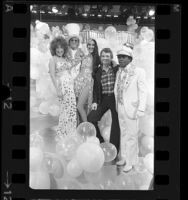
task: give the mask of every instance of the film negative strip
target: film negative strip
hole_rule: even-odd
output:
[[[179,174],[180,168],[180,89],[181,63],[181,5],[177,4],[138,4],[140,6],[150,6],[155,8],[155,18],[154,23],[155,29],[155,90],[154,139],[154,172],[146,189],[130,188],[124,190],[120,187],[114,188],[107,187],[111,183],[107,182],[106,188],[83,188],[77,189],[71,188],[59,188],[54,185],[58,184],[50,172],[49,179],[45,179],[45,175],[41,175],[45,186],[42,189],[39,184],[37,189],[31,189],[31,184],[30,161],[31,151],[30,146],[31,140],[30,136],[32,128],[30,122],[31,108],[31,65],[31,23],[32,19],[31,6],[37,8],[37,5],[50,6],[52,2],[42,2],[38,1],[28,2],[18,1],[14,2],[4,1],[2,14],[3,20],[2,34],[3,38],[2,49],[3,49],[2,66],[3,93],[2,112],[2,167],[1,171],[2,177],[2,196],[4,200],[37,199],[116,199],[139,200],[143,199],[160,200],[180,199],[180,178]],[[75,18],[75,23],[97,23],[99,19],[93,19]],[[71,5],[76,3],[54,2],[53,5]],[[70,23],[74,23],[69,15],[73,12],[69,10],[66,20]],[[128,4],[124,5],[122,1],[118,4],[132,8],[137,4]],[[119,19],[110,20],[106,24],[116,24]],[[36,10],[36,16],[40,17],[43,12]],[[48,180],[51,188],[45,188]],[[44,17],[44,21],[51,23],[50,20]],[[92,37],[95,37],[95,31],[92,31]],[[87,4],[79,1],[78,5]],[[96,8],[93,3],[90,8]],[[33,76],[38,76],[36,71]],[[56,21],[58,16],[54,14]],[[101,29],[100,38],[103,35]],[[37,179],[37,173],[33,178]],[[105,3],[100,2],[104,7]],[[89,8],[85,7],[86,11]],[[55,119],[49,118],[53,121]]]

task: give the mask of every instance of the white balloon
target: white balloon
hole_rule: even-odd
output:
[[[45,115],[48,114],[49,110],[49,103],[45,101],[43,102],[39,105],[39,112]]]
[[[38,97],[47,100],[57,97],[57,93],[51,79],[49,75],[44,75],[46,76],[42,76],[36,83],[36,92],[38,93]]]
[[[99,145],[100,145],[100,142],[98,138],[94,136],[90,137],[89,136],[86,140],[87,143],[93,143]]]
[[[30,74],[31,78],[36,79],[41,79],[44,75],[48,75],[49,76],[48,72],[49,68],[48,66],[49,62],[49,60],[51,57],[50,53],[49,55],[49,49],[46,53],[42,52],[38,49],[39,47],[40,49],[43,45],[46,48],[45,46],[47,45],[46,40],[45,42],[41,41],[39,41],[39,45],[38,48],[34,48],[30,48]]]
[[[116,28],[112,26],[108,26],[105,30],[105,38],[109,40],[111,43],[112,40],[116,40],[117,33]]]
[[[31,107],[35,106],[36,102],[37,102],[36,97],[32,96],[30,96],[30,107]]]
[[[32,171],[36,171],[40,169],[42,164],[43,158],[43,153],[40,148],[36,147],[31,147],[30,150],[30,170]]]
[[[116,28],[113,26],[109,26],[105,29],[105,33],[108,32],[116,32]]]
[[[144,39],[142,39],[136,46],[135,44],[133,51],[134,57],[133,61],[137,67],[143,68],[145,70],[146,76],[147,85],[150,95],[148,95],[148,98],[150,98],[149,96],[151,95],[152,100],[150,104],[153,105],[154,105],[154,82],[155,78],[154,74],[155,54],[155,43],[153,42],[149,42]]]
[[[99,52],[104,48],[110,48],[110,46],[111,46],[109,41],[106,39],[102,38],[98,38],[97,40],[96,38],[97,45],[98,43],[98,48]]]
[[[30,63],[31,65],[35,65],[40,63],[40,59],[39,61],[38,59],[41,54],[41,52],[37,49],[39,48],[30,48]]]
[[[95,172],[99,171],[102,167],[104,163],[104,155],[103,151],[100,146],[96,145],[98,144],[88,143],[87,142],[82,144],[81,144],[77,150],[76,154],[76,158],[78,162],[83,169],[88,172]]]
[[[30,134],[30,147],[37,147],[42,150],[44,147],[44,142],[43,138],[39,133],[38,131],[35,132]]]
[[[48,172],[47,172],[43,170],[39,170],[41,171],[33,172],[31,170],[30,175],[29,182],[29,186],[33,189],[50,189],[50,178]]]
[[[39,108],[37,107],[32,107],[32,111],[36,113],[40,112],[39,111]]]
[[[40,36],[45,34],[49,34],[50,30],[49,25],[47,23],[41,22],[40,21],[36,23],[36,25],[35,29],[38,37],[40,37]]]
[[[83,171],[83,170],[76,159],[74,158],[68,163],[67,167],[67,171],[70,176],[75,178],[76,177],[80,176]]]
[[[39,74],[40,76],[39,71],[36,67],[32,66],[31,65],[30,74],[31,79],[37,80],[38,78],[39,80]]]
[[[53,116],[58,116],[60,113],[60,107],[56,105],[51,105],[49,109],[49,114],[51,114]]]
[[[154,135],[154,116],[152,115],[145,115],[144,117],[140,118],[139,123],[139,128],[142,133],[147,136],[153,137]]]
[[[69,37],[71,35],[79,35],[80,31],[80,27],[79,24],[75,23],[70,23],[66,25],[65,28],[68,33]]]
[[[154,34],[153,30],[149,29],[145,32],[143,33],[142,34],[142,35],[144,39],[145,40],[149,42],[153,40],[154,36]]]
[[[154,154],[152,153],[150,153],[145,156],[143,161],[144,161],[145,166],[152,175],[154,172]]]

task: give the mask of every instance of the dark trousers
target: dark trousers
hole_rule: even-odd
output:
[[[98,121],[100,121],[105,112],[109,109],[111,110],[112,121],[110,137],[110,143],[114,144],[116,146],[117,150],[117,152],[119,152],[120,140],[120,130],[118,118],[118,115],[116,111],[115,105],[115,96],[113,95],[111,96],[103,96],[103,98],[101,104],[98,105],[97,110],[93,110],[89,113],[88,117],[88,121],[92,123],[95,127],[97,132],[97,136],[99,139],[101,143],[105,141],[104,140],[100,133],[100,131],[98,125]]]

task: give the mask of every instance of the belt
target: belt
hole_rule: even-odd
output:
[[[112,94],[102,94],[102,96],[114,96],[114,93],[110,93]]]

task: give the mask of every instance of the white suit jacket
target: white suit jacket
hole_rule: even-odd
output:
[[[145,70],[141,68],[137,68],[130,63],[127,67],[126,67],[128,71],[128,75],[124,83],[123,96],[123,104],[128,117],[131,119],[135,119],[135,115],[137,111],[137,110],[144,111],[145,111],[147,96],[147,88],[145,74]],[[116,81],[115,83],[114,92],[116,100],[116,106],[117,104],[117,88],[118,76],[121,75],[120,72],[121,69],[119,69],[116,75]],[[124,73],[126,72],[121,72]]]

